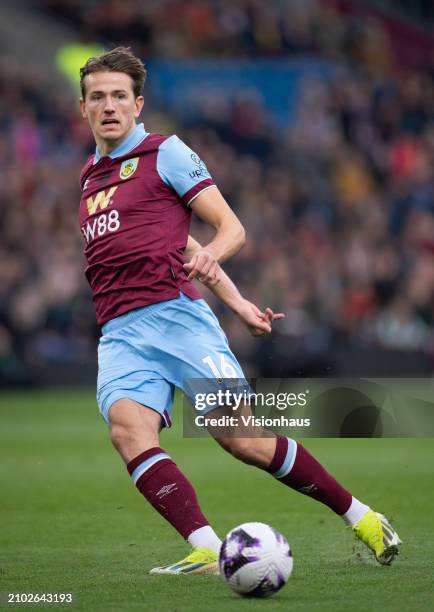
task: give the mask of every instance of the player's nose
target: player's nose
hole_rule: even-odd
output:
[[[109,113],[111,113],[115,111],[115,107],[113,99],[109,96],[105,97],[104,112]]]

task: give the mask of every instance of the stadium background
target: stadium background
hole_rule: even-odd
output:
[[[97,330],[89,291],[83,274],[82,239],[77,227],[78,173],[93,144],[89,130],[77,112],[77,93],[64,73],[75,72],[87,50],[128,43],[146,62],[149,71],[143,116],[147,130],[179,134],[205,159],[219,187],[245,224],[249,243],[226,268],[248,299],[286,311],[287,319],[277,326],[273,337],[261,342],[250,338],[234,316],[207,295],[250,375],[430,375],[433,358],[434,237],[433,10],[431,2],[358,2],[322,0],[261,2],[256,0],[223,1],[118,1],[42,0],[2,4],[0,140],[1,175],[0,192],[0,376],[3,383],[68,382],[93,382]],[[204,228],[195,225],[194,235],[205,241]]]
[[[121,463],[110,446],[94,402],[95,351],[98,335],[90,294],[83,275],[82,240],[77,223],[78,173],[93,145],[89,130],[77,112],[76,72],[88,52],[127,43],[146,61],[149,72],[143,117],[147,130],[178,134],[204,158],[217,183],[246,226],[249,243],[226,268],[248,299],[286,311],[287,317],[267,340],[252,340],[234,316],[208,296],[248,374],[268,376],[431,376],[433,359],[434,239],[434,24],[434,9],[430,0],[277,0],[270,2],[255,0],[19,0],[0,4],[0,448],[1,460],[0,591],[75,591],[78,610],[138,610],[149,604],[157,611],[262,609],[263,603],[238,601],[216,581],[155,583],[145,576],[148,566],[182,557],[185,547],[133,491]],[[407,547],[391,573],[354,558],[349,537],[335,518],[308,499],[290,496],[266,477],[220,453],[209,440],[183,440],[179,419],[163,444],[196,485],[205,509],[221,535],[244,520],[265,520],[284,532],[293,547],[296,564],[291,584],[267,606],[272,610],[377,610],[432,610],[432,531],[425,518],[433,513],[433,489],[427,485],[434,469],[432,439],[356,440],[308,440],[308,446],[358,497],[391,514]],[[206,241],[206,229],[195,223],[193,235]]]

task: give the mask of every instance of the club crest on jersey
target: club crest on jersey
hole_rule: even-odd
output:
[[[140,158],[136,157],[122,162],[120,170],[120,178],[124,180],[129,178],[133,175],[136,170],[138,165],[139,159]]]

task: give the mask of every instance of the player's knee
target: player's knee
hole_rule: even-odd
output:
[[[255,445],[255,439],[243,438],[233,438],[228,440],[224,446],[225,449],[229,452],[236,458],[241,461],[248,464],[256,464],[258,459],[256,446]]]
[[[130,444],[134,441],[135,437],[135,432],[131,431],[126,426],[115,424],[110,427],[110,438],[113,445],[116,449],[121,450],[125,446]]]
[[[159,414],[128,399],[123,399],[114,403],[110,409],[109,416],[110,436],[112,443],[124,459],[133,457],[152,447],[159,447],[159,432],[161,428],[161,418]]]
[[[158,445],[155,439],[155,432],[142,427],[139,428],[135,427],[134,428],[119,424],[112,424],[110,428],[110,438],[113,445],[121,454],[132,448],[143,451]]]

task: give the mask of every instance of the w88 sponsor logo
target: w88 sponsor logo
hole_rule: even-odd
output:
[[[113,209],[108,213],[102,213],[82,226],[81,230],[87,243],[96,238],[102,236],[108,232],[114,232],[118,230],[120,226],[119,213],[117,210]]]

